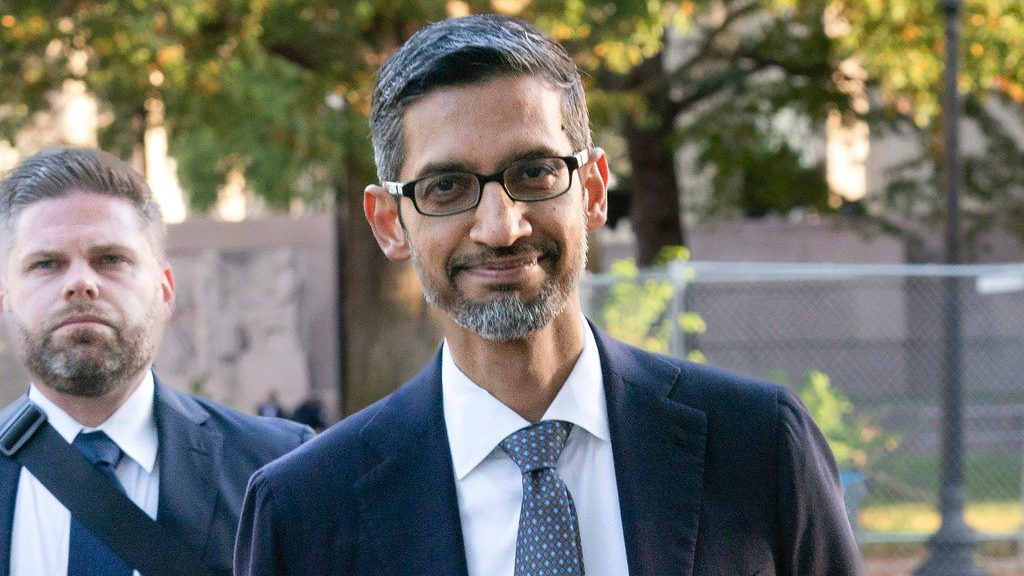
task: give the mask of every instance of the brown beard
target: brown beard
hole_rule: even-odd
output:
[[[103,335],[90,328],[75,329],[65,336],[63,342],[55,342],[52,328],[33,333],[17,321],[23,360],[30,373],[44,384],[64,394],[81,397],[100,397],[126,383],[144,369],[152,360],[155,353],[154,330],[156,322],[155,309],[148,312],[142,323],[132,326],[125,326],[121,323],[109,322],[114,336]]]

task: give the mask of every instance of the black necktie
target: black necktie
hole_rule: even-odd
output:
[[[130,576],[133,570],[117,556],[72,515],[69,543],[68,576]],[[101,431],[86,433],[79,433],[72,444],[105,476],[123,491],[122,487],[115,474],[116,467],[123,454],[117,444]]]

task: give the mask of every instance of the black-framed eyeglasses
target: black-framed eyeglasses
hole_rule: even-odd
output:
[[[426,216],[448,216],[472,210],[479,205],[485,185],[490,182],[497,182],[501,184],[506,194],[515,201],[526,202],[538,202],[555,198],[567,192],[571,186],[573,172],[590,161],[590,151],[583,150],[564,157],[545,157],[520,160],[513,162],[501,170],[489,175],[460,171],[438,172],[406,183],[387,181],[383,183],[384,188],[397,198],[404,196],[411,199],[417,211]]]

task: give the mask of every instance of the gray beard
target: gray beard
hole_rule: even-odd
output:
[[[435,295],[428,290],[425,295],[428,302],[443,309],[459,325],[478,334],[485,339],[500,342],[518,340],[545,326],[564,310],[567,298],[551,284],[547,284],[536,298],[528,301],[515,294],[509,294],[484,303],[480,303],[461,298],[456,306],[444,307],[440,305]]]
[[[585,222],[581,220],[581,239],[576,258],[564,265],[571,268],[571,274],[565,278],[552,278],[545,282],[537,296],[529,300],[512,293],[481,303],[466,299],[455,285],[452,277],[448,276],[453,298],[449,299],[441,298],[440,291],[431,285],[415,249],[411,249],[412,260],[428,303],[445,313],[456,323],[490,341],[505,342],[521,339],[547,325],[556,317],[563,312],[577,288],[586,266],[587,242]],[[413,247],[406,232],[406,242]],[[556,254],[553,258],[556,262],[560,255]]]
[[[55,344],[51,334],[31,334],[18,320],[22,356],[27,369],[44,384],[64,394],[80,397],[100,397],[125,384],[144,369],[152,360],[155,353],[155,344],[151,336],[155,326],[155,318],[151,311],[142,324],[127,328],[115,326],[113,339],[106,339],[86,329],[73,332],[67,336],[67,342],[62,345]]]

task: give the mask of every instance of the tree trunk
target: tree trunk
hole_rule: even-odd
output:
[[[339,182],[344,196],[344,205],[337,208],[345,212],[338,250],[343,252],[341,271],[344,292],[340,318],[344,327],[344,343],[341,412],[347,416],[388,394],[421,369],[436,349],[439,341],[439,332],[432,320],[429,306],[425,303],[413,268],[409,263],[396,264],[387,260],[376,243],[362,210],[362,187],[376,179],[375,175],[363,173],[355,162],[347,161],[345,177]]]
[[[632,168],[632,174],[629,217],[636,236],[636,257],[639,265],[644,266],[652,264],[662,249],[668,246],[685,245],[686,239],[682,221],[680,197],[674,166],[673,150],[670,145],[673,128],[673,119],[667,111],[671,108],[667,94],[653,94],[646,97],[651,122],[642,124],[631,115],[627,115],[624,131],[628,155]]]

